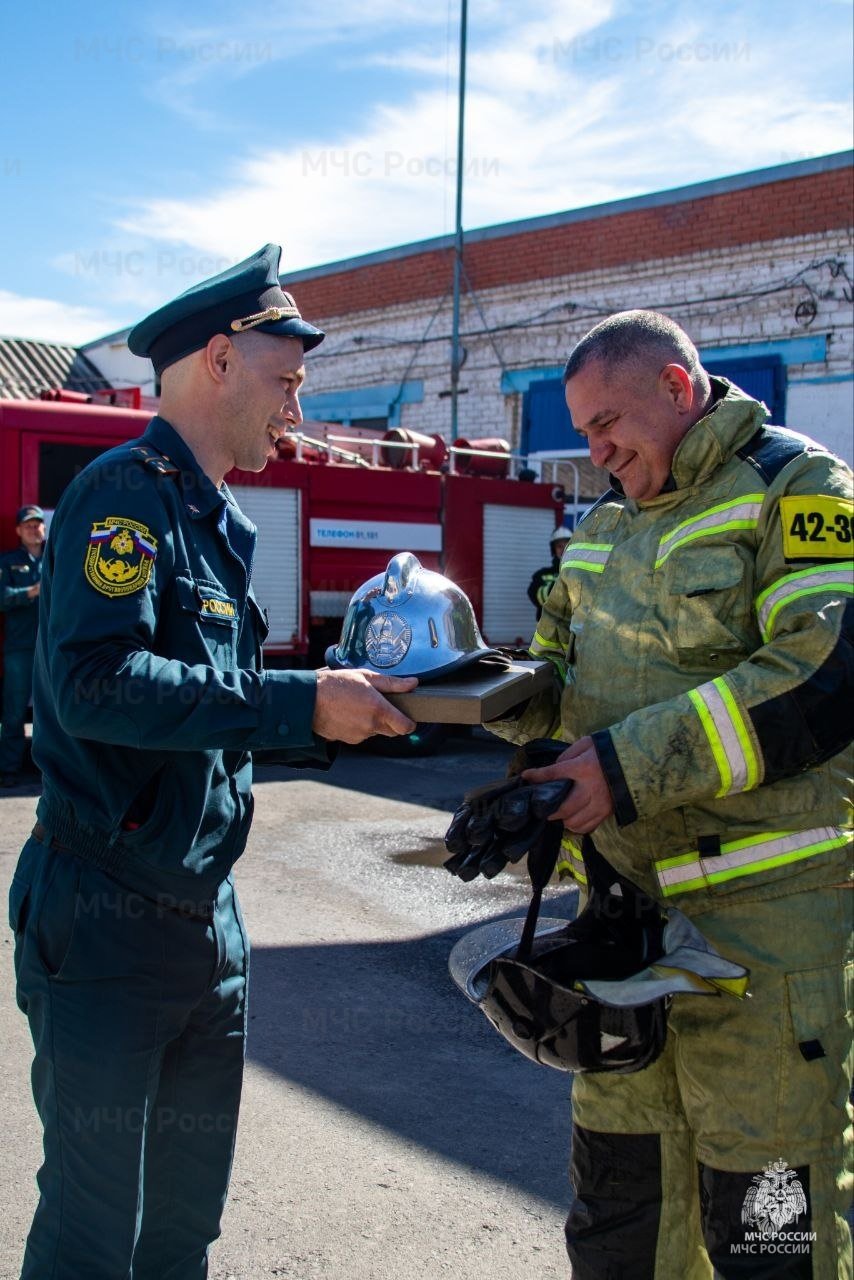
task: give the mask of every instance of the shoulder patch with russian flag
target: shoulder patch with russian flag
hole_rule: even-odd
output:
[[[105,520],[92,523],[84,564],[85,579],[100,593],[112,597],[123,596],[141,590],[148,583],[157,552],[157,541],[145,525],[125,517],[108,516]]]

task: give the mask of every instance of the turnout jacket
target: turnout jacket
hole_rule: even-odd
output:
[[[710,412],[689,430],[674,454],[670,491],[640,503],[612,489],[585,515],[566,550],[530,647],[531,655],[554,663],[555,687],[526,704],[518,718],[487,726],[513,742],[549,735],[571,742],[591,734],[613,798],[615,814],[596,830],[596,845],[618,870],[660,898],[682,897],[696,909],[723,894],[791,892],[793,876],[803,887],[842,879],[851,824],[852,550],[852,476],[846,465],[810,439],[765,423],[766,408],[723,379],[712,379],[717,399]],[[567,835],[562,869],[585,881],[579,845]]]
[[[558,557],[554,556],[550,565],[540,568],[533,574],[527,590],[528,597],[535,608],[537,620],[540,618],[543,606],[558,576],[560,567],[560,561]]]
[[[256,528],[240,511],[225,484],[218,489],[202,471],[185,442],[164,419],[154,418],[143,437],[108,451],[86,468],[64,493],[56,509],[45,554],[40,624],[34,667],[34,757],[45,778],[37,815],[51,837],[145,896],[208,903],[245,846],[252,815],[252,754],[281,763],[327,765],[329,749],[311,730],[317,685],[315,672],[263,670],[261,647],[268,628],[250,584]]]

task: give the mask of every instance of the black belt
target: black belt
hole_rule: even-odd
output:
[[[211,923],[213,919],[215,904],[211,902],[192,902],[174,899],[170,896],[153,897],[118,881],[100,866],[99,869],[116,884],[117,888],[127,893],[135,893],[161,910],[167,910],[182,917]],[[32,830],[32,837],[50,849],[73,856],[97,866],[99,861],[88,856],[86,852],[63,843],[52,837],[43,823],[37,821]]]
[[[42,823],[37,821],[32,830],[32,837],[49,848],[74,855],[74,850],[68,846],[62,844],[54,838],[48,836],[48,832]]]

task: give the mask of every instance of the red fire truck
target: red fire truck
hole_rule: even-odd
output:
[[[258,475],[234,471],[226,478],[240,506],[260,529],[252,582],[271,623],[266,655],[269,665],[321,665],[326,646],[337,639],[349,596],[367,579],[383,570],[396,551],[412,550],[426,567],[442,571],[469,594],[486,641],[494,645],[528,643],[535,618],[525,591],[532,573],[547,560],[550,532],[563,519],[563,488],[544,480],[509,478],[514,465],[504,441],[458,443],[450,451],[440,439],[393,428],[382,436],[335,436],[344,429],[330,424],[310,424],[288,440],[281,456]],[[60,392],[39,401],[0,401],[0,548],[14,546],[14,512],[27,501],[40,504],[49,518],[68,482],[101,451],[143,433],[151,413]],[[125,405],[140,403],[132,391],[119,393]]]
[[[335,436],[336,427],[316,423],[317,438],[303,433],[289,439],[281,457],[258,475],[234,471],[226,478],[239,504],[260,529],[253,583],[270,619],[269,657],[292,663],[320,663],[325,646],[336,637],[350,595],[400,550],[412,550],[426,566],[443,572],[468,593],[486,639],[494,645],[528,642],[534,618],[525,590],[531,575],[547,558],[549,535],[563,513],[563,489],[550,483],[508,478],[513,464],[502,441],[483,442],[446,449],[440,438],[394,429],[381,438]],[[48,401],[0,401],[0,547],[14,546],[14,511],[25,502],[38,502],[50,517],[65,486],[88,462],[110,446],[142,433],[151,414],[108,404],[70,402],[65,391]]]

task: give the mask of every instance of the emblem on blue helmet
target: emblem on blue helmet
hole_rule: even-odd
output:
[[[409,650],[412,640],[412,630],[406,621],[396,613],[386,612],[375,616],[366,628],[364,641],[366,654],[372,665],[382,668],[394,667],[403,660]]]

